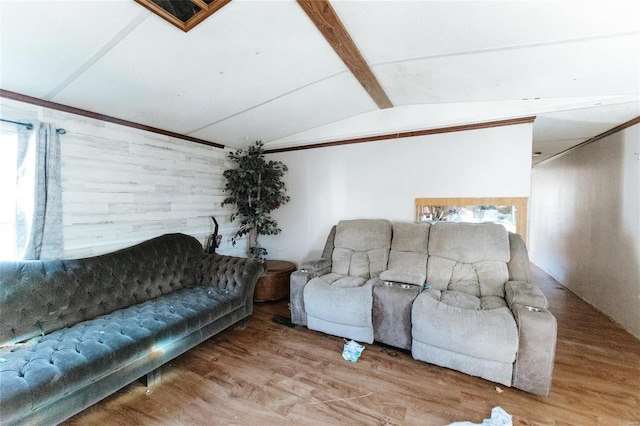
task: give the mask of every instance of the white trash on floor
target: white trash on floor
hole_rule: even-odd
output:
[[[513,426],[512,417],[505,410],[500,407],[494,407],[491,412],[491,419],[486,419],[481,423],[473,423],[468,421],[456,422],[450,424],[449,426]]]
[[[356,362],[365,348],[364,346],[352,340],[348,340],[350,341],[345,341],[342,356],[344,359],[352,362]]]

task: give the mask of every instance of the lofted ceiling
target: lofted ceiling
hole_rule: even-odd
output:
[[[536,115],[533,150],[542,152],[535,163],[640,116],[640,2],[634,1],[361,1],[331,0],[337,21],[315,25],[307,10],[325,2],[318,0],[233,0],[186,33],[131,0],[106,1],[0,0],[0,89],[238,148],[260,139],[269,150],[355,138],[445,127]],[[349,47],[346,39],[330,40],[340,28],[341,23],[365,67],[346,62],[339,54]],[[391,104],[381,104],[358,73],[369,72]]]

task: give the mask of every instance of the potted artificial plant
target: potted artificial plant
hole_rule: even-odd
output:
[[[259,245],[258,235],[275,235],[281,232],[275,220],[271,217],[270,212],[287,203],[291,199],[286,194],[286,187],[282,179],[287,169],[286,165],[279,161],[265,161],[262,141],[256,141],[254,145],[248,147],[246,151],[239,149],[228,154],[228,158],[237,164],[237,168],[225,170],[223,174],[227,180],[224,190],[227,196],[222,203],[222,207],[228,204],[236,205],[236,210],[231,216],[230,220],[240,219],[240,226],[232,236],[232,244],[236,244],[236,240],[248,234],[248,255],[256,259],[263,260],[268,251]]]

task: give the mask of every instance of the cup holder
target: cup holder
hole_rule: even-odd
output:
[[[389,281],[384,281],[384,284],[387,286],[393,286],[393,282]]]
[[[414,287],[414,286],[407,284],[401,284],[400,287],[404,289],[410,289]]]
[[[525,310],[526,309],[531,312],[540,312],[543,311],[539,308],[531,306],[525,306]]]

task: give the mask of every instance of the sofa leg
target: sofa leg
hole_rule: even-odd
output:
[[[151,387],[158,384],[160,382],[161,378],[161,369],[162,368],[158,367],[140,378],[139,380],[143,383],[143,385],[147,387]]]

